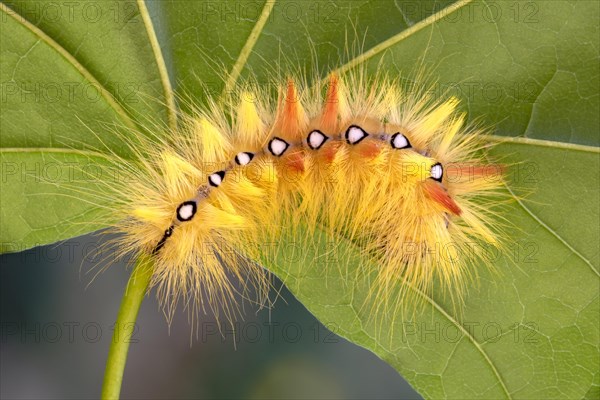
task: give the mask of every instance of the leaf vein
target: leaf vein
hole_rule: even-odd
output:
[[[342,73],[362,63],[392,46],[404,40],[425,28],[433,24],[449,14],[471,3],[474,0],[461,0],[435,13],[395,35],[375,46],[348,62],[337,70],[338,73]]]
[[[231,91],[238,79],[258,39],[261,34],[275,4],[275,0],[267,0],[259,17],[240,53],[236,61],[228,78],[222,93],[222,97]]]
[[[153,22],[150,16],[144,0],[137,0],[138,8],[148,36],[160,77],[161,85],[163,89],[166,102],[169,125],[172,129],[176,129],[177,123],[176,109],[173,91],[164,57],[155,31]]]

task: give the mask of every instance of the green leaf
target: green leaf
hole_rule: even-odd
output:
[[[389,62],[401,69],[409,68],[423,50],[427,49],[426,60],[437,66],[440,87],[454,89],[467,103],[470,118],[483,117],[486,123],[495,126],[497,133],[509,136],[518,136],[598,146],[600,142],[598,131],[600,123],[598,86],[600,86],[598,55],[600,29],[596,21],[599,14],[597,1],[512,2],[476,2],[464,1],[453,13],[440,13],[441,19],[428,27],[424,27],[400,42],[383,43],[375,54],[367,54],[358,58],[357,62],[367,62],[371,68],[375,68],[384,49]]]
[[[41,87],[36,95],[52,97],[48,100],[60,97],[60,106],[68,102],[68,86],[70,75],[66,75],[63,70],[73,66],[87,73],[85,85],[94,85],[110,94],[117,104],[115,108],[121,107],[135,118],[145,120],[152,114],[156,120],[166,122],[172,117],[167,106],[173,101],[170,84],[162,58],[161,49],[157,46],[156,31],[150,20],[149,13],[144,4],[133,1],[115,2],[57,2],[50,0],[31,1],[3,1],[10,8],[8,13],[14,19],[9,26],[3,28],[7,38],[17,39],[20,46],[13,49],[7,48],[2,50],[18,57],[25,55],[24,59],[28,64],[37,66],[35,73],[22,67],[21,63],[15,69],[25,77],[21,80],[17,76],[14,81],[19,87],[23,82],[38,81]],[[44,63],[37,64],[25,50],[29,49],[28,42],[19,42],[25,37],[32,42],[42,39],[44,51],[55,52],[66,59],[58,69],[40,68]],[[55,92],[44,90],[44,85],[59,83]],[[14,34],[17,28],[12,24],[22,22],[20,30],[30,31],[19,35]],[[88,99],[77,98],[70,101],[71,106],[79,104]],[[89,118],[93,115],[82,113],[78,115]],[[89,90],[91,101],[97,101]],[[30,104],[28,112],[33,112],[34,107]],[[4,14],[2,22],[10,20]],[[48,35],[50,41],[43,40]],[[6,72],[13,70],[9,67]]]
[[[358,38],[364,45],[365,49],[376,45],[386,38],[397,34],[454,1],[427,0],[416,6],[410,2],[396,6],[383,1],[322,1],[300,2],[292,1],[197,3],[170,0],[161,3],[163,15],[161,25],[168,26],[170,43],[173,49],[173,64],[179,95],[200,102],[208,96],[219,96],[226,88],[223,73],[238,75],[250,70],[260,79],[268,83],[268,72],[272,70],[273,60],[280,60],[282,53],[311,72],[325,73],[347,59],[343,52],[347,39],[346,27],[352,33],[351,22],[356,27]],[[317,53],[317,60],[313,56],[313,47]],[[208,86],[208,93],[203,92],[204,86]]]
[[[171,85],[179,96],[200,103],[227,90],[250,73],[265,80],[275,59],[323,77],[331,70],[360,66],[411,73],[425,64],[438,79],[440,93],[447,89],[462,100],[469,117],[495,129],[495,157],[516,166],[510,170],[508,189],[517,194],[506,213],[514,227],[508,252],[493,261],[501,275],[491,275],[486,267],[481,267],[479,284],[470,290],[462,317],[455,316],[444,298],[436,296],[424,300],[431,306],[417,316],[391,315],[373,322],[364,306],[368,290],[362,283],[345,280],[336,267],[296,265],[284,256],[270,267],[323,323],[353,342],[371,350],[398,370],[425,398],[596,398],[600,387],[599,316],[599,221],[600,151],[599,116],[599,2],[589,1],[474,2],[379,2],[251,2],[219,3],[169,1],[119,3],[120,19],[102,18],[93,24],[83,17],[53,19],[31,5],[47,6],[52,2],[14,3],[2,7],[1,32],[2,126],[2,216],[0,231],[6,252],[58,240],[102,226],[93,220],[96,208],[81,199],[65,198],[62,184],[49,188],[29,178],[50,165],[65,169],[69,163],[103,162],[100,154],[120,150],[119,139],[104,125],[108,122],[131,127],[153,121],[173,124]],[[48,92],[35,87],[74,81],[76,89],[94,84],[99,96],[90,100],[81,89],[72,97],[50,101],[32,94]],[[307,259],[322,260],[329,239],[316,237],[317,246],[306,244]],[[351,270],[357,268],[353,245],[341,242],[345,257],[334,262]],[[118,90],[125,81],[139,83],[136,103]],[[364,46],[345,55],[346,32],[355,33]],[[80,182],[82,189],[93,189],[98,182]],[[111,12],[111,5],[102,5],[104,12]]]
[[[0,140],[2,191],[0,198],[2,205],[0,231],[3,251],[16,251],[65,239],[101,228],[103,224],[90,216],[97,216],[96,203],[86,198],[75,199],[72,186],[76,183],[89,193],[99,183],[89,179],[73,182],[74,164],[85,165],[91,170],[105,167],[106,163],[94,153],[114,152],[127,157],[127,149],[114,131],[113,125],[127,129],[136,127],[135,116],[142,121],[167,124],[170,112],[164,107],[172,98],[168,81],[159,71],[156,51],[136,3],[66,2],[37,1],[33,2],[14,2],[0,7],[1,45],[0,67],[2,115],[0,120],[1,136]],[[33,197],[34,193],[47,195]]]
[[[90,152],[66,149],[40,148],[3,148],[0,154],[0,170],[3,181],[0,196],[2,221],[0,225],[1,240],[0,252],[14,252],[84,234],[95,228],[106,227],[100,219],[103,201],[94,195],[93,187],[98,188],[99,181],[95,177],[99,171],[107,171],[110,165],[105,158]],[[73,188],[78,182],[83,187],[79,190]],[[82,170],[91,175],[82,176]]]

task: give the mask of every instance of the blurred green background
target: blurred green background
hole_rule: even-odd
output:
[[[373,354],[337,336],[318,322],[284,287],[273,308],[260,310],[246,303],[244,321],[238,321],[236,341],[226,325],[222,337],[212,315],[202,315],[197,336],[190,340],[191,329],[185,309],[178,310],[170,330],[152,292],[142,305],[125,372],[122,398],[206,398],[214,399],[237,398],[267,398],[420,399],[419,395],[390,367]],[[98,238],[88,235],[70,240],[61,244],[39,247],[20,253],[0,255],[1,269],[0,398],[7,399],[59,398],[70,399],[98,398],[114,322],[129,273],[124,262],[115,264],[94,279],[101,253],[97,249]],[[279,289],[282,284],[276,281],[274,286]]]

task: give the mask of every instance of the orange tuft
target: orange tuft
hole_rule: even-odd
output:
[[[336,74],[331,74],[325,103],[321,119],[321,125],[323,130],[330,133],[339,131],[339,128],[340,105],[339,88],[339,80]]]
[[[366,140],[358,145],[358,149],[361,155],[368,159],[373,159],[379,155],[382,149],[380,143],[374,141]]]
[[[460,216],[462,212],[460,208],[448,193],[441,183],[428,179],[424,184],[425,193],[433,200],[444,207],[448,211],[456,216]]]
[[[305,112],[301,104],[294,81],[289,78],[285,95],[285,97],[279,101],[279,110],[274,127],[279,136],[290,141],[301,141],[308,122]]]
[[[305,170],[305,157],[303,151],[295,151],[285,156],[284,161],[286,166],[292,170],[299,173],[303,173]]]
[[[330,143],[326,143],[323,147],[321,152],[319,153],[327,163],[331,163],[334,159],[340,146],[340,144],[336,142],[332,142]]]

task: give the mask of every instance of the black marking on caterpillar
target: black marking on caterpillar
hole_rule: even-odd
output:
[[[176,226],[172,225],[170,227],[166,229],[163,236],[152,251],[151,253],[152,255],[156,255],[164,246],[167,240],[172,234],[175,227]]]

